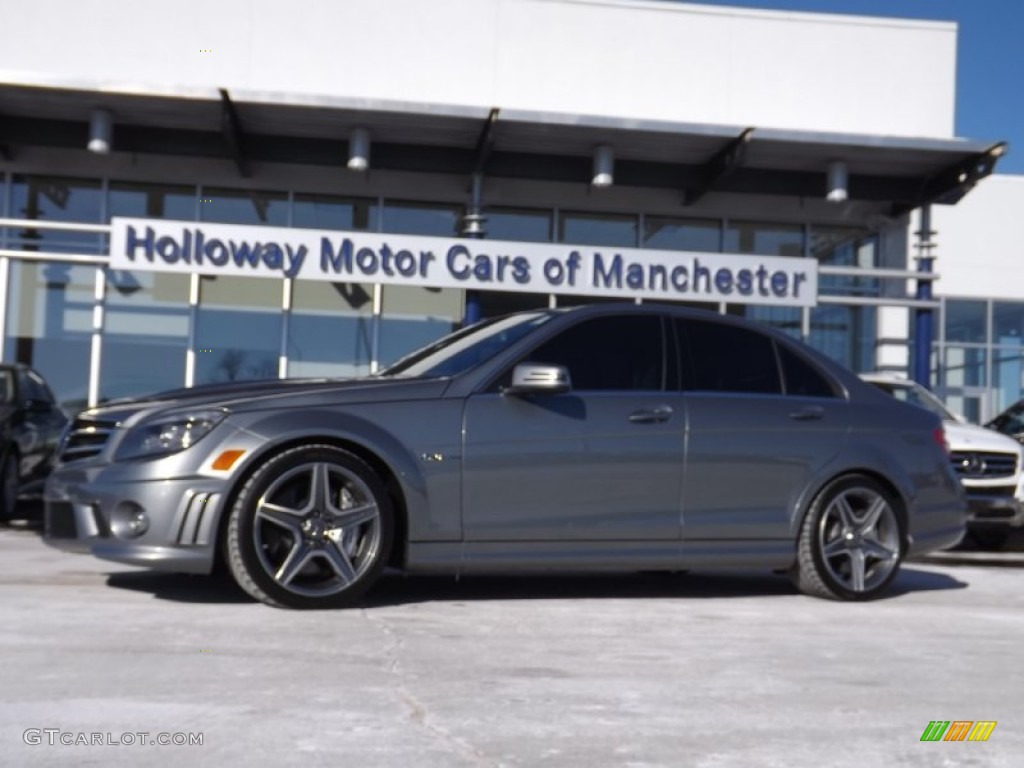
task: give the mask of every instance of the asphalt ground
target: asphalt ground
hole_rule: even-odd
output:
[[[698,766],[703,768],[775,766],[1019,766],[1024,764],[1024,540],[1005,553],[969,552],[906,564],[887,598],[868,603],[841,604],[799,596],[781,575],[741,572],[575,577],[558,576],[453,578],[386,576],[358,609],[328,612],[289,612],[254,603],[224,579],[153,573],[54,550],[42,544],[37,519],[0,530],[0,766],[270,765],[443,766]],[[921,735],[932,720],[992,720],[998,723],[987,742],[921,742]],[[202,744],[150,743],[185,739],[201,734]]]

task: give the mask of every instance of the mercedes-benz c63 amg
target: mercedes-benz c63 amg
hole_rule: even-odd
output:
[[[314,608],[350,605],[390,566],[410,572],[631,571],[743,566],[788,571],[802,592],[853,601],[882,593],[905,557],[955,545],[965,532],[965,501],[947,454],[938,416],[899,402],[803,344],[768,328],[706,312],[662,306],[607,305],[522,313],[479,323],[414,353],[376,375],[350,380],[286,380],[196,387],[94,408],[79,414],[65,438],[45,493],[46,538],[55,546],[86,551],[110,560],[172,571],[207,573],[223,562],[246,592],[271,605]]]

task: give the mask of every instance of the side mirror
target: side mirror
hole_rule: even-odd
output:
[[[512,395],[537,394],[555,394],[567,392],[572,388],[568,369],[564,366],[529,363],[520,363],[513,368],[511,385],[505,388],[504,393]]]

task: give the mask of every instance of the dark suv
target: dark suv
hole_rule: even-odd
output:
[[[0,364],[0,522],[12,518],[18,496],[33,493],[41,493],[44,482],[51,468],[58,443],[68,419],[57,405],[48,385],[38,373],[23,364]]]

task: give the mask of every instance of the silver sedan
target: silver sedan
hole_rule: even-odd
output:
[[[52,545],[151,568],[206,574],[223,562],[248,594],[271,605],[315,608],[351,605],[388,565],[412,572],[464,572],[563,569],[621,571],[749,566],[790,572],[800,591],[848,601],[873,597],[884,591],[905,556],[953,546],[965,532],[965,502],[948,460],[939,417],[890,398],[806,346],[770,329],[711,313],[646,305],[603,305],[514,315],[471,326],[403,359],[376,376],[347,380],[288,380],[198,387],[94,408],[79,415],[61,446],[60,462],[46,485],[46,537]]]

